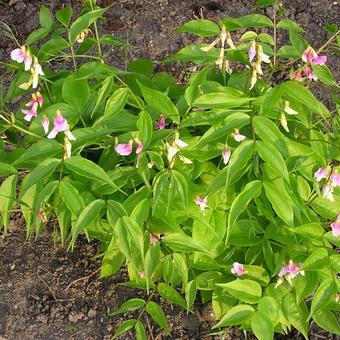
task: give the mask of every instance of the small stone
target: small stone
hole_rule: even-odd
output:
[[[80,320],[85,316],[83,312],[72,311],[69,315],[68,318],[70,322],[75,323]]]
[[[15,263],[14,263],[10,266],[10,270],[13,271],[15,268]]]
[[[91,318],[95,318],[97,315],[97,311],[93,309],[90,309],[88,313],[88,317]]]

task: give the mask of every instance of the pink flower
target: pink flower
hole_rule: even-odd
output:
[[[157,234],[151,233],[150,236],[150,243],[154,245],[155,244],[159,241],[159,236]]]
[[[116,145],[115,150],[119,155],[123,156],[127,156],[131,154],[133,149],[132,145],[132,141],[129,141],[129,143],[125,143],[119,144]]]
[[[330,225],[332,229],[332,233],[334,237],[340,236],[340,220],[338,220],[334,222]]]
[[[254,41],[253,40],[250,48],[248,51],[248,55],[249,61],[251,63],[255,57],[256,55],[256,42]]]
[[[48,120],[47,116],[44,115],[42,119],[41,120],[41,124],[44,130],[45,134],[47,134],[49,130],[49,118]]]
[[[318,79],[314,72],[313,71],[310,67],[306,67],[305,72],[306,77],[311,80],[317,81]]]
[[[32,94],[32,98],[29,102],[24,105],[28,106],[32,106],[37,103],[40,106],[38,107],[42,107],[43,103],[43,97],[38,90],[37,92]]]
[[[323,190],[323,198],[327,199],[332,202],[334,201],[333,190],[334,192],[334,187],[330,185],[324,185]]]
[[[11,59],[20,63],[24,62],[25,67],[25,71],[28,71],[30,68],[32,64],[32,58],[29,51],[27,50],[25,46],[21,46],[23,47],[16,49],[11,52]]]
[[[229,148],[225,148],[222,150],[222,154],[223,162],[225,165],[228,164],[231,154],[231,150]]]
[[[41,219],[42,223],[46,223],[47,221],[47,217],[45,213],[41,210],[39,210],[38,213],[38,217]]]
[[[141,278],[144,278],[145,276],[145,272],[143,271],[142,270],[139,274]]]
[[[231,272],[239,277],[245,274],[245,272],[243,264],[237,263],[239,262],[234,262],[233,265],[233,269],[232,267]]]
[[[160,119],[159,120],[155,122],[155,128],[160,130],[165,128],[168,124],[167,124],[165,119],[164,117],[160,117]]]
[[[200,209],[202,212],[208,207],[207,202],[207,197],[201,198],[200,196],[196,196],[196,198],[194,200],[196,204],[200,207]]]
[[[297,71],[295,71],[293,76],[296,81],[301,81],[303,79],[302,74],[303,73],[299,70]]]
[[[233,134],[233,137],[235,141],[240,142],[244,141],[246,137],[244,135],[240,134],[239,130],[237,129],[236,128]]]
[[[58,133],[60,132],[64,132],[66,136],[69,140],[76,140],[76,139],[73,135],[69,129],[68,121],[62,116],[60,111],[58,110],[56,114],[56,117],[53,122],[54,126],[50,133],[48,134],[47,138],[51,139],[55,138]]]
[[[21,110],[21,112],[25,114],[24,120],[28,121],[29,122],[30,122],[32,118],[37,116],[37,109],[38,105],[37,103],[33,105],[31,109],[27,110]]]
[[[325,64],[327,60],[327,56],[318,56],[318,55],[315,50],[311,47],[309,47],[303,52],[302,56],[302,60],[305,62],[309,62],[312,64],[324,65]]]
[[[295,264],[291,259],[288,264],[282,266],[280,271],[278,275],[279,277],[279,279],[277,283],[275,288],[283,282],[283,278],[287,280],[290,285],[292,285],[292,278],[293,280],[296,276],[300,275],[304,276],[304,271],[300,269],[302,265],[300,264]]]
[[[340,186],[340,174],[339,174],[335,172],[334,171],[330,177],[331,182],[333,187],[337,187]]]
[[[315,179],[316,177],[317,182],[319,182],[323,179],[326,179],[328,177],[329,171],[329,167],[325,167],[327,168],[319,168],[314,174]]]

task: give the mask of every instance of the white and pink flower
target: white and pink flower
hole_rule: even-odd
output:
[[[251,63],[255,57],[256,55],[256,42],[254,41],[252,41],[251,45],[248,51],[248,56],[250,64]]]
[[[123,156],[127,156],[131,154],[133,150],[133,141],[131,140],[127,143],[122,143],[118,144],[115,146],[115,150],[119,155]]]
[[[284,279],[291,285],[292,285],[292,280],[299,275],[300,275],[304,276],[305,274],[303,270],[301,270],[301,268],[302,264],[295,264],[292,259],[291,261],[290,259],[289,263],[282,266],[280,271],[278,275],[280,277],[279,278],[275,287],[275,288],[278,286],[283,283]]]
[[[333,236],[336,237],[340,236],[340,220],[337,220],[330,224],[331,227]]]
[[[231,155],[231,151],[230,149],[225,147],[222,151],[222,156],[223,162],[226,166],[227,165],[230,159]]]
[[[243,264],[237,263],[239,262],[235,262],[234,261],[233,266],[231,270],[231,274],[232,273],[238,276],[239,277],[245,274],[245,270]]]
[[[246,137],[240,133],[238,129],[235,129],[233,135],[234,140],[238,142],[240,142],[244,141]]]
[[[327,179],[329,175],[330,168],[328,167],[324,168],[320,168],[314,173],[314,177],[315,177],[317,182],[319,182],[323,179]]]
[[[164,117],[160,117],[158,121],[155,122],[155,128],[159,130],[164,129],[165,129],[168,124],[167,124],[165,119]]]
[[[29,51],[25,46],[21,46],[21,48],[18,48],[12,51],[11,54],[11,59],[20,63],[24,62],[24,66],[25,71],[27,71],[31,68],[32,62],[32,57]]]
[[[324,65],[327,61],[327,56],[322,55],[319,56],[314,49],[310,46],[303,52],[301,59],[305,62],[308,62],[312,64],[319,65]]]
[[[56,117],[53,122],[54,127],[53,128],[48,135],[47,138],[52,139],[56,137],[58,133],[63,132],[64,132],[65,136],[70,140],[76,140],[76,139],[69,129],[69,125],[67,119],[64,118],[59,110],[58,110],[56,114]]]
[[[330,177],[331,185],[334,187],[339,187],[340,185],[340,174],[335,172],[333,172]]]
[[[49,120],[46,115],[43,115],[43,118],[41,120],[41,124],[46,135],[47,133],[48,135],[49,127]]]
[[[207,201],[208,203],[208,201],[207,197],[204,197],[196,196],[194,200],[195,202],[199,207],[201,211],[201,212],[205,212],[204,211],[208,206]]]

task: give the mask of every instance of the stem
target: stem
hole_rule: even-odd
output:
[[[319,53],[323,51],[337,36],[340,32],[340,30],[339,30],[335,33],[334,33],[332,37],[326,41],[326,43],[321,46],[317,51],[317,53]]]
[[[73,64],[75,72],[77,72],[77,67],[74,51],[73,46],[70,42],[71,57],[72,55]]]
[[[47,91],[48,97],[51,103],[52,103],[52,98],[50,90],[47,83],[45,79],[44,80],[45,86]]]
[[[103,62],[102,52],[100,43],[98,29],[97,24],[97,20],[94,21],[94,26],[96,39],[97,47],[99,56],[102,62]],[[94,11],[94,7],[92,1],[90,3],[92,11],[93,9]]]
[[[277,22],[277,6],[276,1],[273,6],[274,13],[273,14],[273,26],[274,24],[273,31],[274,46],[273,51],[274,55],[273,58],[273,65],[275,69],[277,58],[277,26],[276,28]]]

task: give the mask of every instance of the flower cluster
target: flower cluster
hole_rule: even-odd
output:
[[[253,40],[251,44],[251,46],[248,52],[249,63],[252,65],[253,69],[250,85],[250,90],[254,87],[257,81],[257,75],[263,75],[263,73],[261,65],[262,62],[267,63],[271,63],[269,56],[264,53],[262,45],[257,45],[255,40]],[[256,61],[254,63],[254,60],[257,55]]]
[[[303,80],[304,76],[308,79],[316,81],[318,79],[312,69],[309,65],[324,65],[327,61],[327,56],[318,55],[316,51],[310,46],[303,52],[303,53],[301,57],[302,60],[305,64],[300,68],[296,71],[294,73],[294,79],[298,81],[299,81]]]
[[[29,102],[24,105],[28,107],[31,106],[31,108],[27,110],[22,109],[21,111],[25,114],[25,115],[24,119],[29,122],[30,122],[32,118],[37,116],[38,112],[37,111],[38,107],[42,107],[43,103],[43,97],[38,90],[37,92],[32,94],[32,98]]]
[[[331,168],[328,166],[324,168],[319,168],[314,174],[315,179],[316,178],[317,182],[319,182],[324,179],[326,179],[326,181],[323,187],[323,197],[333,202],[334,200],[333,194],[334,188],[339,187],[340,185],[340,174],[336,172],[332,172]]]
[[[24,63],[24,67],[25,71],[29,71],[30,69],[31,75],[28,82],[21,84],[19,87],[24,90],[28,90],[31,85],[33,89],[37,88],[39,81],[39,76],[44,75],[44,73],[41,66],[38,61],[36,57],[31,55],[29,49],[25,46],[21,46],[20,48],[16,49],[11,52],[11,59],[18,62],[19,63]]]
[[[301,268],[302,264],[295,264],[292,259],[291,261],[290,259],[289,263],[282,266],[280,271],[278,275],[280,277],[279,278],[275,287],[276,288],[286,280],[291,286],[292,284],[292,280],[299,275],[300,275],[304,276],[305,274],[303,270],[301,270]]]

